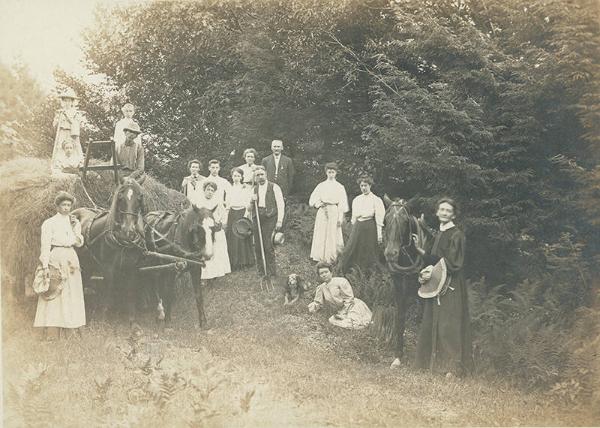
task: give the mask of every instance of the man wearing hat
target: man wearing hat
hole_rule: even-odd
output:
[[[259,270],[263,275],[272,277],[276,275],[276,265],[273,241],[274,232],[278,232],[282,226],[285,208],[285,204],[281,188],[278,185],[267,180],[266,171],[263,166],[257,166],[254,172],[255,174],[256,185],[254,189],[252,200],[256,203],[252,210],[254,221],[255,253]],[[266,268],[266,273],[264,269],[261,247],[261,238],[265,256],[264,261]],[[258,230],[258,220],[260,223],[261,233]],[[258,208],[258,219],[256,217],[257,213],[255,208]]]
[[[144,149],[140,141],[136,137],[141,134],[141,130],[138,124],[133,119],[127,124],[125,125],[123,130],[125,134],[125,142],[116,150],[117,158],[117,162],[121,167],[121,178],[128,177],[138,180],[144,175]]]

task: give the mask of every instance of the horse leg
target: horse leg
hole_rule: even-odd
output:
[[[199,320],[199,328],[205,328],[207,324],[207,321],[204,309],[203,294],[201,278],[201,269],[194,267],[190,269],[191,278],[193,285],[195,298],[198,312]]]
[[[110,272],[103,272],[103,281],[101,286],[102,288],[100,301],[101,309],[101,317],[104,321],[108,321],[108,312],[109,308],[115,309],[117,300],[116,292],[115,281],[114,274]]]
[[[158,275],[159,281],[159,298],[160,296],[159,306],[162,306],[163,311],[163,315],[165,327],[169,327],[171,322],[172,307],[174,299],[176,283],[175,285],[176,276],[175,272],[169,272],[167,273],[163,273]]]
[[[396,308],[395,331],[394,362],[392,363],[392,367],[400,366],[400,362],[404,355],[404,337],[407,312],[409,306],[407,289],[408,279],[406,275],[393,275],[394,301]]]
[[[136,298],[138,293],[136,293],[138,284],[136,280],[136,276],[134,270],[127,269],[123,274],[122,278],[127,291],[127,299],[128,317],[130,325],[133,329],[141,329],[136,320]]]
[[[81,271],[82,283],[84,294],[84,302],[86,317],[86,322],[91,323],[97,311],[98,302],[97,298],[93,300],[92,297],[91,276],[88,270],[84,270],[82,267]],[[86,297],[86,291],[88,292]],[[92,304],[92,300],[95,302]]]

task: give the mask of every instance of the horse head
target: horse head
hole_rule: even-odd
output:
[[[412,233],[418,233],[419,225],[415,218],[409,213],[406,201],[399,198],[391,199],[386,195],[384,195],[384,201],[387,206],[384,221],[384,255],[389,268],[393,272],[403,272],[412,273],[420,268],[421,258],[416,251],[412,237]]]
[[[133,241],[144,235],[143,218],[147,211],[143,189],[134,179],[126,179],[114,192],[109,215],[110,222],[109,227],[111,231],[125,240],[129,241]]]
[[[190,249],[192,253],[199,254],[200,258],[208,259],[212,258],[213,254],[214,232],[213,233],[215,223],[210,210],[203,208],[199,208],[193,205],[182,212],[181,224],[179,229],[181,234],[179,240],[186,248]]]

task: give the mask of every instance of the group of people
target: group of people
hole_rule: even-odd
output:
[[[244,164],[234,168],[230,172],[231,182],[220,176],[221,165],[219,160],[213,159],[208,162],[208,176],[202,176],[202,162],[195,158],[188,162],[189,175],[182,180],[181,191],[193,205],[210,210],[216,223],[214,254],[213,258],[207,261],[202,271],[202,279],[209,280],[224,276],[234,270],[240,270],[256,264],[261,275],[273,278],[277,273],[274,245],[281,241],[281,232],[285,216],[286,199],[294,181],[294,168],[292,160],[283,154],[283,141],[274,139],[271,145],[272,154],[262,159],[261,165],[256,163],[258,152],[251,147],[243,151]]]
[[[77,174],[84,163],[84,158],[80,140],[80,132],[85,120],[85,116],[77,107],[78,97],[74,91],[70,88],[58,94],[61,105],[60,109],[56,112],[53,124],[56,130],[51,162],[51,171],[54,176],[60,176],[66,174]],[[133,118],[136,108],[130,103],[126,103],[122,108],[123,118],[116,123],[113,138],[116,161],[120,168],[119,172],[121,177],[129,176],[139,180],[143,177],[145,165],[145,156],[141,138],[142,132],[138,123]]]
[[[278,274],[274,246],[283,241],[281,232],[286,218],[286,203],[294,183],[295,170],[293,160],[282,154],[284,148],[282,140],[272,140],[270,154],[257,163],[258,153],[253,147],[243,151],[244,163],[230,171],[230,181],[220,176],[221,162],[213,158],[208,163],[208,175],[201,175],[203,164],[199,159],[191,159],[187,165],[190,174],[182,180],[181,191],[195,206],[211,210],[215,222],[214,255],[202,270],[202,281],[209,281],[255,265],[262,276],[272,278]],[[382,199],[372,192],[373,180],[365,174],[356,179],[361,193],[352,201],[351,212],[352,229],[348,243],[344,243],[342,227],[350,207],[345,187],[337,181],[338,165],[332,162],[325,165],[325,179],[314,188],[308,202],[316,211],[310,258],[316,263],[316,273],[321,282],[308,309],[312,314],[327,305],[334,310],[329,322],[342,328],[359,329],[371,324],[372,313],[363,301],[355,297],[350,283],[344,276],[352,267],[367,271],[377,263],[383,236],[385,209]],[[426,300],[417,353],[419,367],[429,367],[434,359],[446,355],[449,361],[465,366],[464,360],[470,351],[470,326],[463,268],[465,244],[464,233],[452,223],[458,211],[455,202],[445,198],[436,205],[440,228],[432,243],[426,247],[416,240],[415,245],[428,264],[420,278],[431,276],[432,266],[443,258],[452,278],[450,292]],[[84,244],[80,223],[69,214],[75,198],[62,191],[56,198],[57,214],[43,223],[42,230],[40,265],[33,283],[39,298],[34,326],[42,327],[77,328],[85,324],[82,283],[77,256],[73,248]],[[52,172],[58,174],[77,172],[83,161],[79,135],[83,116],[75,107],[77,97],[71,89],[60,95],[62,106],[55,118],[56,135],[52,161]],[[135,110],[133,105],[125,104],[122,109],[124,118],[117,122],[114,133],[115,153],[122,174],[138,179],[144,175],[144,151],[140,137],[141,129],[133,117]],[[48,287],[52,273],[60,279],[58,287]],[[332,276],[334,264],[342,276]]]

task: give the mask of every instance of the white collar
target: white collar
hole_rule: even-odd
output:
[[[273,153],[273,157],[277,159],[281,157],[281,154],[278,155],[274,154]]]
[[[452,222],[454,221],[451,221],[445,224],[440,224],[439,228],[441,232],[442,231],[445,231],[452,228],[453,227],[455,227],[455,224]]]

